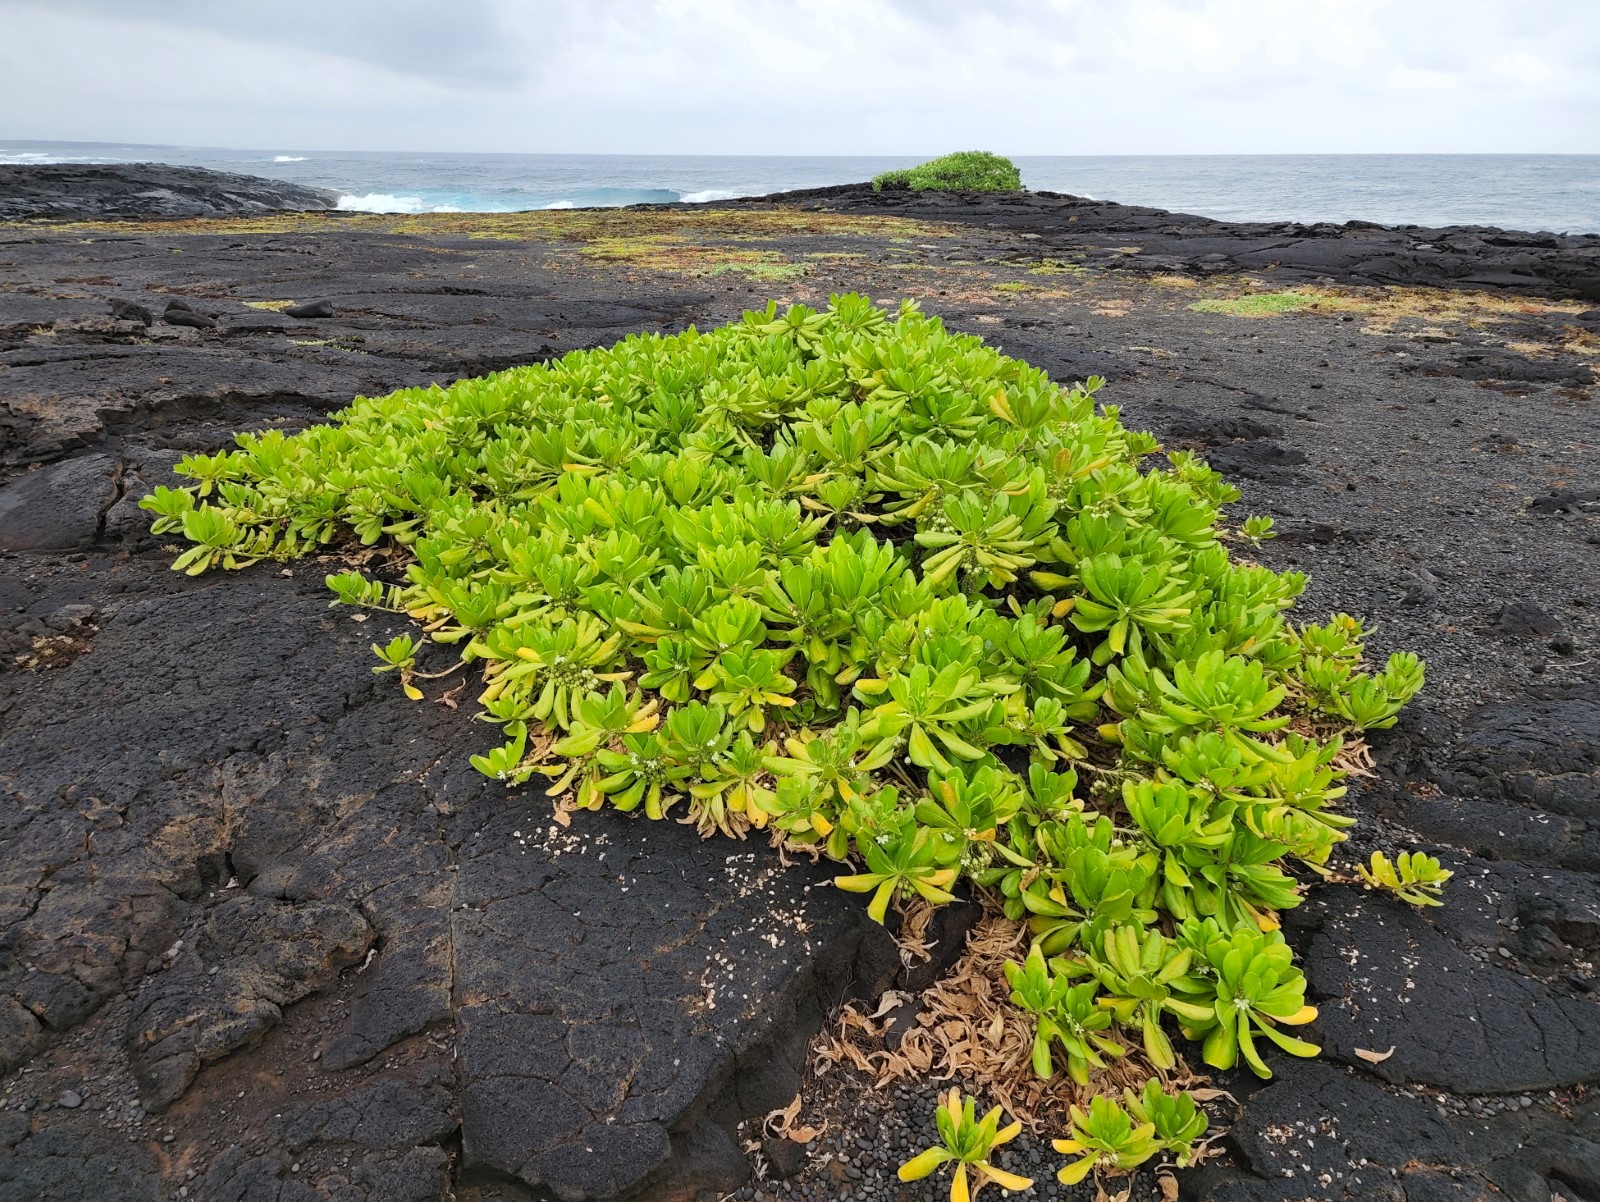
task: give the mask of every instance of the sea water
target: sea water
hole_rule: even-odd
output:
[[[1600,155],[1301,155],[1127,156],[1015,156],[1027,187],[1232,220],[1365,221],[1432,226],[1470,224],[1570,233],[1600,233]],[[924,156],[711,156],[567,155],[312,151],[287,147],[250,150],[86,143],[47,143],[0,139],[0,163],[149,161],[206,167],[337,189],[341,208],[373,212],[496,211],[697,202],[863,181],[884,170],[914,165]]]

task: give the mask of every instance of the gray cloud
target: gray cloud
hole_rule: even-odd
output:
[[[692,153],[932,153],[967,144],[1018,154],[1417,151],[1600,151],[1600,5],[1588,0],[852,0],[454,0],[334,0],[313,11],[274,0],[0,0],[7,37],[0,40],[0,134],[21,137],[142,140],[231,146]]]
[[[510,40],[501,5],[491,0],[335,0],[312,7],[277,0],[52,0],[34,6],[57,14],[132,19],[177,37],[207,32],[248,43],[270,44],[331,54],[389,70],[440,79],[497,83],[515,82],[526,74],[538,48]],[[568,14],[566,5],[529,0],[518,6],[552,26],[563,25]]]

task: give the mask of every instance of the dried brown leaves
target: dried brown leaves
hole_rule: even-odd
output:
[[[1350,777],[1376,777],[1375,761],[1369,747],[1364,738],[1357,734],[1348,736],[1340,751],[1331,762],[1332,766]]]
[[[826,1130],[826,1124],[816,1127],[801,1124],[797,1122],[803,1106],[802,1096],[797,1093],[793,1100],[785,1107],[773,1110],[766,1115],[763,1122],[764,1133],[770,1138],[785,1138],[798,1143],[808,1143]]]
[[[935,913],[935,907],[920,896],[914,896],[910,900],[896,903],[901,917],[901,926],[896,938],[902,963],[907,969],[931,960],[933,951],[932,941],[927,932]]]
[[[1172,1084],[1187,1086],[1196,1080],[1181,1061],[1173,1074],[1158,1074],[1136,1046],[1095,1076],[1090,1088],[1079,1087],[1061,1070],[1048,1082],[1035,1076],[1030,1062],[1034,1030],[1030,1016],[1011,1002],[1003,966],[1024,959],[1029,942],[1026,927],[997,915],[982,920],[953,970],[923,993],[917,1024],[892,1051],[885,1046],[883,1036],[902,997],[870,1014],[852,1005],[841,1010],[836,1027],[820,1036],[813,1052],[813,1071],[819,1075],[845,1065],[870,1078],[878,1089],[903,1080],[959,1080],[977,1088],[1034,1131],[1061,1128],[1071,1104],[1085,1105],[1094,1094],[1116,1094],[1124,1085],[1137,1089],[1150,1075],[1162,1075]]]

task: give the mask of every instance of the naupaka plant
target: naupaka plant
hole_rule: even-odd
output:
[[[174,566],[190,573],[323,553],[386,566],[328,576],[335,603],[409,615],[417,630],[374,649],[411,697],[451,657],[478,678],[480,714],[503,738],[471,763],[509,788],[536,782],[565,810],[611,809],[743,838],[753,830],[836,861],[835,884],[862,894],[879,922],[897,900],[945,902],[967,887],[1028,928],[1035,948],[1008,983],[1035,1023],[1034,1066],[1091,1088],[1119,1054],[1174,1065],[1179,1034],[1195,1041],[1208,1063],[1271,1072],[1263,1051],[1314,1052],[1290,1030],[1314,1017],[1277,916],[1301,900],[1296,864],[1321,872],[1348,829],[1341,759],[1363,729],[1387,725],[1422,684],[1423,665],[1405,652],[1368,666],[1355,617],[1299,623],[1291,612],[1305,577],[1234,560],[1228,547],[1261,543],[1271,524],[1223,517],[1240,494],[1200,459],[1125,426],[1096,379],[1068,387],[905,303],[893,314],[852,293],[820,309],[769,304],[718,330],[630,336],[613,345],[453,384],[365,398],[303,433],[240,434],[236,449],[179,463],[192,485],[147,496],[155,532],[188,539]],[[1128,1164],[1145,1146],[1113,1113],[1087,1111],[1081,1141],[1104,1164]],[[1413,899],[1432,896],[1443,875],[1417,859],[1370,878]]]
[[[1439,895],[1454,872],[1443,868],[1437,859],[1424,853],[1400,853],[1393,862],[1383,851],[1373,851],[1369,866],[1357,864],[1358,875],[1367,887],[1386,890],[1415,906],[1438,906],[1443,904]]]
[[[991,1181],[1008,1191],[1028,1190],[1034,1181],[1003,1170],[988,1162],[997,1149],[1021,1133],[1021,1122],[1013,1122],[1002,1128],[1000,1107],[991,1108],[981,1119],[977,1117],[975,1100],[952,1089],[940,1099],[935,1121],[941,1142],[900,1165],[898,1172],[899,1180],[908,1182],[923,1179],[946,1164],[952,1166],[950,1202],[966,1202]]]

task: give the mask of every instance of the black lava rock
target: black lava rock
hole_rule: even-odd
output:
[[[120,320],[129,320],[138,321],[147,327],[153,323],[153,316],[150,310],[143,305],[133,301],[124,299],[113,299],[110,303],[110,309],[112,316]]]
[[[334,306],[330,300],[319,300],[302,302],[282,310],[285,316],[302,319],[312,319],[329,318],[334,315]]]
[[[1233,222],[1052,192],[988,196],[902,190],[873,191],[868,184],[851,184],[722,202],[717,207],[755,207],[780,202],[811,209],[898,215],[925,221],[980,222],[1035,235],[1034,250],[1043,257],[1081,250],[1089,263],[1120,272],[1206,275],[1242,271],[1272,271],[1274,280],[1480,289],[1600,300],[1600,236],[1514,232],[1485,227],[1459,226],[1425,230],[1388,227],[1372,223]],[[1475,378],[1515,379],[1531,382],[1593,382],[1569,362],[1536,363],[1491,352],[1473,361],[1447,360],[1416,364],[1414,370]],[[1125,244],[1141,247],[1137,255],[1117,253]]]
[[[337,206],[338,192],[246,175],[151,163],[103,165],[61,164],[26,166],[0,165],[0,220],[78,220],[108,218],[184,218],[253,215],[282,211],[327,210]]]
[[[789,1179],[798,1174],[806,1164],[806,1154],[804,1145],[788,1138],[770,1138],[763,1141],[762,1148],[769,1164],[771,1175],[780,1179]]]
[[[1218,471],[1229,477],[1242,477],[1269,483],[1285,482],[1295,477],[1295,469],[1307,463],[1307,456],[1302,452],[1268,440],[1257,439],[1241,442],[1227,443],[1210,450],[1206,456],[1208,462]]]
[[[1537,498],[1530,502],[1530,508],[1534,513],[1549,514],[1564,512],[1576,513],[1600,503],[1600,489],[1574,490],[1558,489],[1545,496]]]
[[[163,321],[167,324],[176,326],[200,329],[211,329],[217,327],[216,319],[188,309],[169,309],[163,316]]]
[[[117,496],[117,463],[106,454],[88,454],[25,474],[0,487],[0,551],[65,550],[87,547],[96,540],[101,513]]]
[[[1492,621],[1490,629],[1499,634],[1521,637],[1532,636],[1550,636],[1558,632],[1561,625],[1560,620],[1535,603],[1524,601],[1515,601],[1504,604]]]

